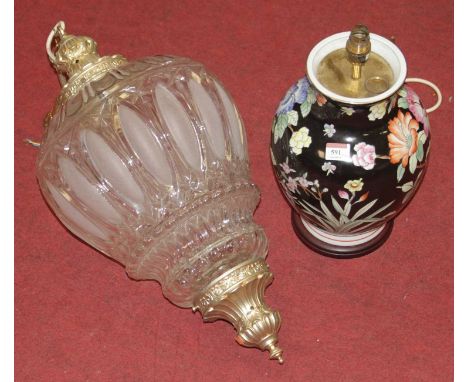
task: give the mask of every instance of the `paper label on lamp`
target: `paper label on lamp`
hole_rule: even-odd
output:
[[[327,143],[326,146],[325,160],[342,161],[349,162],[351,161],[350,148],[351,144],[333,143]]]

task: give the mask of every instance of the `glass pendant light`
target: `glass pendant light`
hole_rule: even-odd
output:
[[[273,276],[266,262],[267,242],[263,229],[253,222],[252,216],[259,200],[259,191],[250,178],[245,132],[237,110],[230,97],[219,81],[200,64],[186,58],[159,55],[130,62],[120,55],[100,57],[91,38],[66,34],[64,22],[58,22],[47,39],[47,53],[58,74],[62,89],[53,109],[47,116],[37,166],[37,176],[42,193],[56,215],[70,231],[101,252],[122,264],[131,278],[139,280],[156,280],[161,284],[164,295],[175,305],[200,311],[205,321],[223,319],[232,323],[237,331],[237,340],[241,345],[268,350],[271,358],[282,362],[282,351],[277,345],[277,335],[281,322],[280,314],[264,303],[264,290],[271,283]]]

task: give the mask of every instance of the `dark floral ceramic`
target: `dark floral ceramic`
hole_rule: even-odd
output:
[[[430,126],[427,114],[415,92],[404,84],[406,64],[402,61],[395,85],[388,96],[384,95],[377,102],[366,104],[359,100],[348,99],[348,103],[341,102],[340,96],[332,98],[317,89],[313,71],[308,64],[308,76],[301,78],[288,91],[278,107],[273,123],[271,142],[271,156],[275,174],[285,196],[293,208],[293,225],[300,238],[313,249],[324,254],[342,257],[358,256],[368,253],[382,244],[391,232],[392,220],[408,203],[420,185],[426,170],[430,149]],[[399,49],[387,40],[391,50]]]

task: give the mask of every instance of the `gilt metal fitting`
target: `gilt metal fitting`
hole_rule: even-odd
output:
[[[273,276],[266,262],[262,259],[255,259],[238,265],[215,280],[195,298],[193,310],[199,310],[203,317],[204,321],[214,321],[220,319],[228,321],[236,328],[237,334],[236,341],[241,345],[248,347],[255,347],[269,352],[271,359],[276,359],[281,365],[283,362],[282,349],[277,346],[277,335],[282,322],[279,312],[269,307],[264,301],[264,290],[272,282]]]

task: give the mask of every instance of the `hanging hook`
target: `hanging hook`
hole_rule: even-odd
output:
[[[50,32],[46,42],[46,50],[50,61],[54,64],[55,64],[56,60],[55,54],[52,50],[52,46],[53,42],[56,37],[62,37],[65,33],[65,25],[64,21],[59,21],[53,28],[51,32]]]

